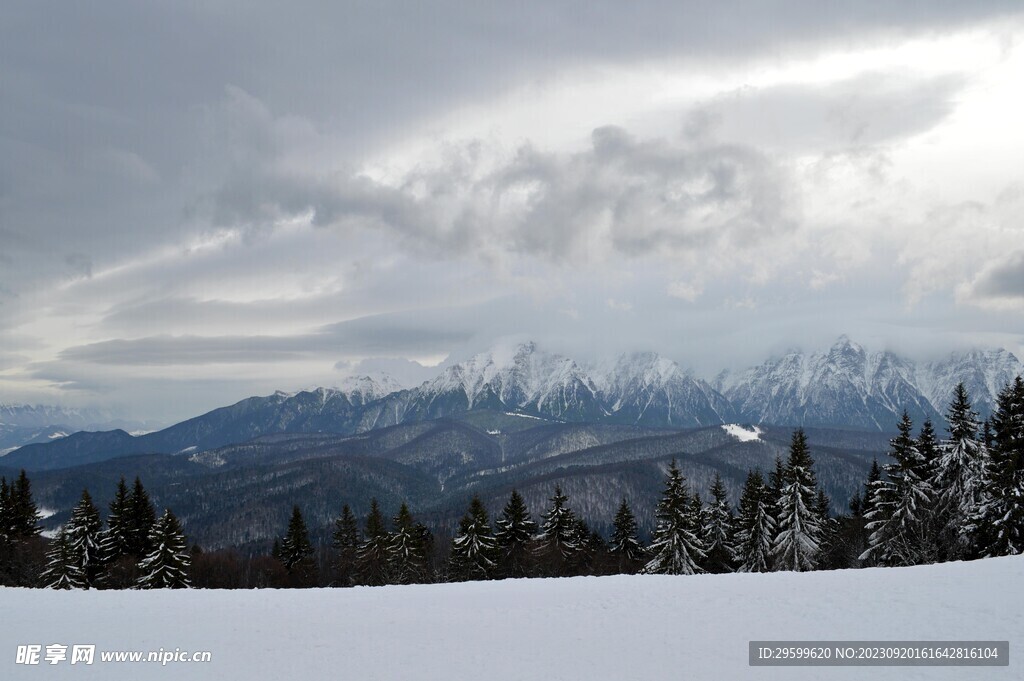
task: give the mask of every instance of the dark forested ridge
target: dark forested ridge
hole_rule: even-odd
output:
[[[761,428],[759,438],[742,443],[719,426],[684,431],[604,424],[559,424],[493,413],[477,413],[480,425],[461,419],[442,419],[390,427],[355,436],[323,434],[278,434],[203,452],[181,455],[156,454],[136,455],[32,474],[40,505],[55,512],[43,524],[50,529],[65,521],[83,487],[99,493],[114,489],[120,477],[142,476],[157,504],[172,507],[188,529],[190,538],[205,548],[260,547],[271,542],[299,498],[312,534],[321,539],[343,498],[357,515],[367,513],[372,497],[388,509],[404,500],[438,532],[453,532],[469,498],[476,493],[493,512],[513,488],[519,489],[533,514],[540,513],[554,483],[561,484],[595,528],[609,528],[621,497],[655,500],[663,471],[673,457],[696,489],[708,490],[716,474],[726,480],[733,504],[749,468],[765,467],[787,450],[791,429]],[[807,433],[818,460],[823,485],[841,511],[849,495],[858,488],[873,458],[883,456],[888,439],[880,434],[816,430]],[[653,503],[636,507],[639,526],[645,532],[653,528]]]

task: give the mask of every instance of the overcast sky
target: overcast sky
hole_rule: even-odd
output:
[[[134,418],[177,419],[254,394],[338,383],[347,373],[384,367],[409,380],[427,366],[518,337],[585,359],[634,348],[656,350],[705,375],[752,363],[792,345],[814,349],[844,332],[872,347],[926,357],[969,346],[1001,346],[1022,355],[1024,337],[1024,15],[1019,2],[808,2],[284,3],[257,11],[253,2],[6,3],[0,11],[0,401],[101,406]]]

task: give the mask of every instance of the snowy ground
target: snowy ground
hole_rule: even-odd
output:
[[[293,591],[65,592],[0,589],[0,679],[219,679],[330,680],[504,679],[668,680],[805,679],[1024,679],[1024,587],[1024,557],[916,568],[763,575],[581,578],[399,587]],[[750,639],[838,640],[989,639],[1010,641],[1010,668],[774,668],[746,666]],[[28,643],[95,643],[98,650],[159,649],[211,650],[212,663],[104,663],[26,667],[15,664],[16,646]]]

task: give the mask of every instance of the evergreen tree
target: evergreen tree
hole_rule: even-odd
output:
[[[152,547],[150,552],[139,561],[138,568],[139,572],[138,587],[144,589],[167,588],[172,589],[187,588],[191,585],[189,577],[191,558],[180,523],[170,509],[166,509],[163,515],[154,524],[147,544]]]
[[[705,571],[711,573],[731,572],[735,567],[737,556],[734,540],[734,519],[728,499],[728,494],[721,476],[717,472],[710,490],[711,497],[704,520],[703,533],[706,545],[706,556],[702,566]]]
[[[525,577],[529,575],[530,565],[530,542],[536,530],[536,525],[533,521],[522,497],[517,491],[513,490],[500,518],[496,522],[497,529],[495,534],[498,556],[498,574],[503,577]]]
[[[776,456],[773,471],[769,474],[767,484],[773,519],[777,519],[781,510],[781,501],[785,484],[785,478],[786,474],[785,467],[783,460],[780,456]]]
[[[649,553],[652,557],[644,568],[644,572],[651,574],[694,574],[701,571],[698,564],[705,556],[698,534],[699,530],[698,519],[694,517],[691,499],[686,489],[684,479],[674,459],[670,465],[666,478],[665,488],[657,509],[656,516],[658,521]]]
[[[554,496],[550,498],[551,506],[542,516],[539,551],[547,564],[550,572],[555,575],[565,575],[574,553],[580,550],[576,519],[575,515],[567,505],[568,498],[562,491],[560,487],[556,485]]]
[[[634,574],[642,567],[644,556],[644,548],[639,539],[637,522],[635,516],[626,499],[623,498],[614,519],[609,551],[612,556],[616,561],[618,573]]]
[[[450,579],[454,581],[479,580],[491,579],[494,574],[496,566],[495,560],[497,548],[496,541],[491,529],[489,517],[486,509],[478,497],[474,495],[467,514],[461,519],[459,531],[452,543],[449,564]]]
[[[5,477],[0,477],[0,546],[8,541],[12,539],[14,530],[14,518],[9,486]]]
[[[31,492],[31,484],[25,470],[21,470],[19,476],[12,484],[9,491],[9,507],[10,525],[9,536],[16,540],[24,540],[37,536],[41,533],[41,528],[38,524],[41,518]]]
[[[949,439],[942,444],[930,483],[935,494],[934,507],[941,557],[947,559],[973,557],[977,551],[977,527],[973,521],[977,519],[986,500],[984,484],[987,453],[977,438],[979,423],[964,385],[960,383],[955,388],[953,400],[948,410]]]
[[[42,581],[46,588],[59,589],[86,589],[88,585],[78,557],[66,532],[62,528],[57,533],[46,556],[47,562],[46,568],[41,577]]]
[[[103,565],[100,547],[102,524],[99,514],[87,490],[83,490],[80,501],[72,511],[70,518],[64,530],[87,587],[96,587],[99,583]]]
[[[780,570],[795,571],[813,570],[817,564],[822,530],[820,517],[816,510],[817,483],[813,469],[813,463],[803,429],[798,429],[793,433],[788,460],[784,471],[777,520],[778,533],[774,541],[773,558],[775,568]]]
[[[357,583],[370,586],[377,586],[386,584],[388,580],[389,537],[385,524],[384,517],[380,510],[376,499],[372,499],[363,541],[357,549],[355,570]]]
[[[129,523],[131,513],[129,492],[124,478],[121,477],[116,490],[115,495],[109,506],[109,511],[107,519],[107,529],[102,533],[100,541],[100,551],[103,563],[108,564],[115,562],[123,556],[129,555],[132,541]]]
[[[426,581],[426,556],[423,544],[424,535],[421,528],[417,526],[405,502],[403,502],[398,513],[393,520],[394,529],[390,537],[387,550],[389,575],[392,583],[403,584],[410,584]]]
[[[308,576],[312,569],[312,558],[314,550],[309,537],[308,529],[298,505],[294,505],[286,533],[279,545],[279,558],[289,574],[302,572],[304,576]]]
[[[144,488],[139,477],[136,476],[133,489],[128,499],[127,530],[127,536],[128,542],[127,553],[135,557],[147,555],[151,549],[149,541],[156,519],[156,512],[148,493]]]
[[[753,471],[748,473],[741,496],[737,524],[736,540],[738,545],[739,572],[766,572],[771,570],[772,562],[773,540],[775,533],[775,522],[772,512],[774,505],[770,498],[770,492],[760,471]]]
[[[335,522],[332,545],[336,553],[336,569],[337,583],[343,586],[351,586],[355,575],[356,556],[360,542],[358,523],[349,506],[345,504],[339,517]]]
[[[838,520],[832,517],[831,501],[824,489],[819,486],[817,490],[815,501],[815,510],[821,522],[821,533],[819,543],[819,552],[818,569],[841,569],[849,566],[849,560],[840,537],[840,524]]]
[[[985,501],[976,514],[975,526],[983,540],[983,554],[987,556],[1014,555],[1024,552],[1024,380],[1019,375],[1014,382],[1005,386],[998,396],[997,407],[991,418],[991,448],[987,463],[985,480],[987,493]]]
[[[868,551],[861,558],[871,558],[876,564],[886,566],[904,566],[920,564],[928,559],[929,510],[932,504],[932,490],[927,479],[920,477],[928,470],[912,435],[912,422],[905,410],[898,425],[899,435],[891,441],[890,455],[894,462],[883,466],[888,479],[875,486],[872,515],[868,519],[868,528],[871,532]]]

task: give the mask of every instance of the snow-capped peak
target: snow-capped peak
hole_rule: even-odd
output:
[[[346,377],[336,389],[345,395],[354,404],[365,404],[402,390],[403,386],[395,379],[388,374],[382,372],[372,375],[357,375]]]

